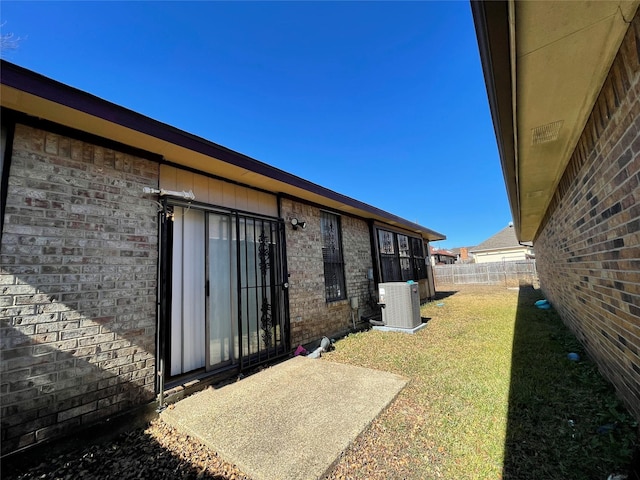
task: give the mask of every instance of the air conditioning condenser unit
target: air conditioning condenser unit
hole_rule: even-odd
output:
[[[420,313],[420,306],[419,287],[418,283],[398,282],[379,283],[379,303],[382,308],[382,320],[385,326],[391,327],[413,329],[422,323]]]

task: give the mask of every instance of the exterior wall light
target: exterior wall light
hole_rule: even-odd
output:
[[[300,221],[296,218],[295,217],[291,219],[291,223],[293,227],[294,230],[297,230],[299,228],[304,229],[306,226],[306,222],[302,221]]]

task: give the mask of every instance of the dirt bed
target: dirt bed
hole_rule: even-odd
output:
[[[177,431],[160,420],[155,420],[145,429],[137,429],[122,435],[109,442],[76,450],[51,458],[44,459],[37,465],[20,467],[11,464],[11,472],[2,471],[2,478],[11,479],[62,479],[66,480],[87,479],[183,479],[249,480],[249,478],[232,465],[219,458],[217,454],[188,436]]]

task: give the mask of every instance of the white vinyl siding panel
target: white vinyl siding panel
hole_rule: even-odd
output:
[[[192,190],[196,197],[196,201],[215,206],[225,207],[267,216],[276,217],[278,213],[277,202],[277,197],[271,194],[221,180],[208,177],[167,165],[162,165],[160,171],[160,187],[168,190],[187,191]]]

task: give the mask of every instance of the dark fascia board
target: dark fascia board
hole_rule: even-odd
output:
[[[520,238],[520,210],[515,151],[513,116],[510,47],[508,1],[481,1],[471,0],[471,6],[489,103],[506,187],[517,237]]]
[[[388,221],[395,222],[407,228],[420,233],[424,237],[430,240],[444,240],[447,236],[362,202],[336,192],[202,138],[191,134],[128,109],[9,62],[1,59],[0,68],[0,80],[3,84],[25,92],[139,132],[171,143],[261,175],[310,192],[354,208],[382,217]]]

